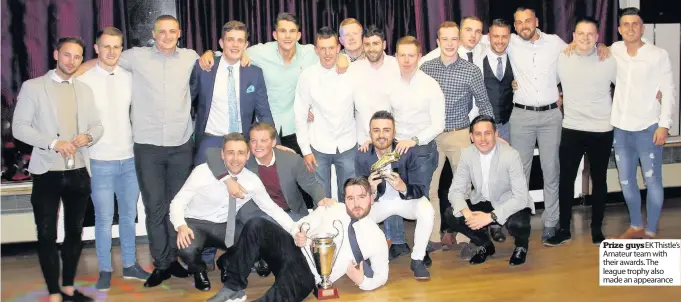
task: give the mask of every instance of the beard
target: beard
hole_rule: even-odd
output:
[[[531,30],[527,36],[525,34],[525,30],[521,31],[519,34],[521,38],[527,41],[531,40],[535,35],[536,33],[536,28],[532,30]]]
[[[369,61],[372,63],[378,62],[382,58],[383,54],[383,52],[374,53],[370,52],[365,52],[365,55],[368,61]]]
[[[370,203],[363,213],[356,215],[354,212],[355,209],[363,209],[360,207],[355,207],[352,209],[347,209],[347,212],[349,216],[355,219],[359,220],[369,215],[371,209],[371,205]]]

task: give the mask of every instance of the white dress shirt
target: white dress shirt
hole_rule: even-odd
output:
[[[297,141],[303,155],[311,154],[311,147],[322,153],[331,154],[341,153],[355,147],[357,143],[356,135],[356,124],[354,116],[354,105],[353,96],[355,82],[352,65],[342,74],[337,74],[335,66],[330,69],[324,68],[320,63],[316,63],[301,72],[297,85],[294,103],[294,113]],[[314,120],[308,124],[308,114],[311,108],[314,113]]]
[[[502,79],[504,75],[506,70],[507,65],[508,57],[507,53],[505,53],[500,56],[495,53],[490,49],[486,52],[486,56],[488,59],[492,73],[496,76],[496,72],[498,63],[498,58],[502,58]]]
[[[557,65],[559,54],[565,49],[567,45],[559,36],[552,34],[547,34],[537,29],[540,38],[535,41],[526,41],[516,34],[512,34],[507,50],[514,73],[514,77],[518,83],[518,88],[514,93],[514,103],[535,107],[548,105],[557,101],[559,96],[557,86],[559,82],[557,72]],[[481,40],[481,43],[489,45],[489,39],[486,34]]]
[[[299,231],[302,223],[307,222],[310,228],[307,233],[308,237],[313,238],[315,234],[322,234],[327,233],[334,234],[338,232],[334,227],[334,221],[339,219],[340,223],[336,222],[335,226],[339,228],[341,233],[334,238],[338,253],[336,261],[331,270],[330,281],[335,282],[346,274],[348,265],[356,260],[349,242],[348,233],[351,217],[347,214],[346,205],[342,203],[337,203],[329,207],[319,207],[314,211],[297,222],[289,231],[293,237]],[[374,274],[372,278],[365,277],[362,283],[358,285],[361,290],[372,290],[384,285],[387,281],[389,272],[388,249],[384,233],[372,219],[367,216],[353,224],[358,245],[365,260],[370,260]],[[309,268],[315,277],[316,283],[322,282],[311,258],[312,254],[309,247],[310,239],[307,247],[300,248],[308,263]]]
[[[184,218],[190,218],[218,223],[227,223],[228,216],[229,194],[226,186],[223,182],[229,175],[218,180],[214,176],[205,162],[194,169],[185,183],[170,204],[170,219],[176,230],[186,223]],[[242,198],[236,198],[236,206],[237,212],[248,200],[253,200],[260,209],[275,220],[282,227],[287,230],[291,228],[293,221],[269,196],[261,180],[250,170],[243,168],[241,172],[235,175],[239,184],[245,188],[248,193]]]
[[[360,145],[370,139],[370,131],[369,126],[371,118],[375,112],[383,110],[390,112],[390,94],[396,82],[399,81],[400,75],[399,66],[396,57],[384,55],[383,63],[378,69],[374,68],[368,60],[358,60],[352,63],[354,74],[357,79],[356,83],[354,100],[355,104],[355,114],[357,133],[357,141]]]
[[[396,84],[390,96],[390,102],[395,120],[396,128],[396,138],[399,140],[411,139],[413,137],[418,137],[419,145],[426,145],[443,132],[445,125],[445,97],[437,81],[420,70],[417,70],[415,74],[409,82],[401,78]]]
[[[236,99],[237,101],[237,125],[241,127],[240,100],[240,61],[230,65],[222,55],[215,76],[215,82],[212,100],[205,131],[206,133],[217,136],[223,136],[229,134],[229,127],[230,123],[229,118],[229,72],[228,67],[232,65],[232,72],[234,79]]]
[[[676,100],[671,63],[667,51],[654,45],[647,43],[637,50],[637,55],[632,57],[628,53],[624,42],[620,41],[611,45],[610,50],[617,63],[617,73],[611,118],[612,125],[623,130],[632,131],[644,130],[656,122],[661,127],[669,129],[672,125],[673,108]],[[661,104],[656,98],[658,90],[662,93]]]
[[[490,167],[492,159],[496,150],[496,146],[487,154],[480,153],[481,168],[482,178],[482,183],[481,194],[485,200],[490,201],[489,186],[489,179]]]
[[[89,147],[89,154],[91,159],[100,160],[122,160],[134,157],[133,148],[132,128],[130,114],[132,95],[132,76],[130,72],[117,66],[110,72],[100,67],[98,62],[94,67],[77,78],[87,84],[92,90],[96,107],[104,129],[103,135],[98,142]]]

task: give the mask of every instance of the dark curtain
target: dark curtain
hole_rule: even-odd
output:
[[[125,0],[2,0],[1,30],[2,36],[1,44],[2,54],[1,58],[2,104],[2,159],[3,181],[16,181],[25,180],[28,176],[26,169],[30,155],[31,147],[13,139],[11,135],[11,120],[14,106],[21,84],[26,80],[40,76],[56,66],[52,55],[53,47],[59,37],[66,36],[78,36],[82,38],[86,46],[84,55],[86,60],[94,57],[94,44],[97,31],[108,26],[114,26],[122,30],[126,38],[128,31]],[[128,42],[124,41],[124,47],[129,47]]]
[[[375,24],[386,31],[387,53],[394,54],[396,41],[403,36],[410,35],[415,36],[424,46],[424,54],[436,47],[436,31],[440,23],[446,20],[453,20],[459,23],[464,16],[475,15],[482,19],[484,24],[490,23],[493,19],[502,18],[513,24],[513,14],[518,6],[534,8],[540,21],[540,29],[549,33],[556,33],[567,42],[572,41],[572,34],[576,20],[582,16],[592,16],[601,22],[600,33],[601,41],[609,44],[617,40],[617,0],[546,0],[523,1],[501,0],[319,0],[176,0],[178,14],[183,32],[181,43],[184,47],[195,49],[200,53],[207,49],[215,50],[219,49],[218,41],[222,25],[230,20],[238,20],[247,24],[250,34],[249,43],[254,44],[272,41],[273,21],[279,12],[292,12],[300,19],[302,35],[301,44],[312,43],[315,31],[322,26],[330,26],[337,30],[339,22],[348,17],[356,18],[365,26]],[[485,24],[484,32],[488,31]]]

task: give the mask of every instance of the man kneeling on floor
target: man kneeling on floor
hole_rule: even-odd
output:
[[[192,172],[186,182],[172,201],[170,207],[170,219],[178,233],[177,238],[178,253],[180,257],[188,266],[190,272],[194,275],[195,287],[200,290],[210,290],[210,283],[206,271],[206,264],[201,258],[201,253],[205,247],[213,247],[225,249],[232,247],[238,235],[238,231],[236,227],[237,213],[244,205],[251,200],[264,212],[275,220],[274,226],[288,230],[293,225],[293,221],[286,212],[273,201],[268,194],[261,180],[252,172],[244,168],[249,156],[248,145],[243,135],[239,133],[229,133],[224,139],[222,154],[225,166],[229,171],[228,175],[220,179],[216,179],[206,163],[197,166]],[[243,198],[231,197],[226,186],[223,182],[228,177],[233,177],[247,192]],[[254,262],[250,261],[249,269]]]
[[[208,301],[246,301],[245,290],[251,265],[258,257],[262,257],[269,265],[275,277],[274,285],[257,301],[303,301],[321,281],[320,277],[311,259],[306,255],[312,255],[310,248],[311,241],[306,238],[318,233],[335,232],[333,226],[342,227],[339,232],[343,232],[334,238],[338,254],[329,279],[332,283],[346,275],[362,290],[372,290],[384,285],[388,278],[388,248],[383,231],[369,216],[373,202],[371,187],[366,178],[350,178],[344,183],[345,203],[338,203],[328,207],[319,207],[309,215],[298,221],[290,230],[290,234],[268,219],[259,217],[250,219],[246,224],[238,240],[225,261],[226,280],[222,289]],[[309,224],[309,230],[300,227],[305,223]],[[335,219],[341,222],[334,224]]]
[[[462,151],[461,158],[448,196],[452,206],[445,210],[445,218],[452,230],[466,234],[477,247],[476,253],[470,260],[470,264],[479,264],[495,253],[495,248],[487,232],[486,226],[495,223],[506,227],[510,235],[515,238],[515,248],[509,262],[511,266],[525,264],[530,233],[530,217],[534,212],[534,204],[530,198],[519,153],[507,144],[495,141],[498,134],[493,118],[481,114],[472,121],[469,130],[470,139],[475,143]],[[472,181],[474,188],[470,200],[465,200],[465,194]]]

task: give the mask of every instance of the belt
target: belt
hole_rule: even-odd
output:
[[[538,107],[522,105],[520,104],[514,104],[515,107],[531,111],[544,111],[554,109],[558,107],[557,103],[555,101],[554,103],[547,105]]]
[[[461,130],[468,129],[468,127],[461,127],[459,128],[446,129],[442,132],[452,132]]]

